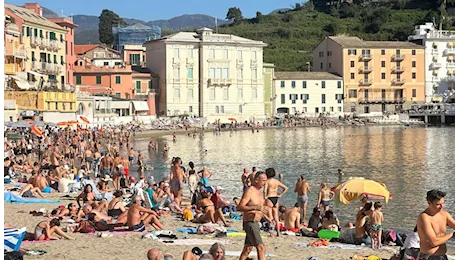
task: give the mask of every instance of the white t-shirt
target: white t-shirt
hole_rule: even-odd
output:
[[[417,232],[412,232],[408,233],[405,241],[403,247],[408,249],[411,248],[420,248],[420,240],[419,236]]]
[[[81,169],[78,171],[78,176],[79,178],[83,178],[85,175],[85,170]]]
[[[60,178],[58,182],[58,188],[59,192],[63,193],[67,193],[68,191],[68,186],[70,183],[74,183],[74,181],[70,180],[67,178]]]

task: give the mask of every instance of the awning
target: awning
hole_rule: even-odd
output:
[[[37,80],[41,78],[39,77],[44,77],[45,80],[46,75],[36,72],[32,71],[27,71],[27,73],[31,74],[37,77]]]
[[[148,111],[149,109],[147,102],[148,101],[132,101],[132,102],[134,106],[135,111]]]
[[[13,78],[15,82],[18,87],[19,88],[23,90],[30,90],[28,89],[32,88],[28,82],[27,81],[20,78],[16,76],[11,76],[12,80]]]
[[[130,101],[111,101],[110,104],[110,108],[113,109],[129,109],[130,107]]]

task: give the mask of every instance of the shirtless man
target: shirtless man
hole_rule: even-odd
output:
[[[252,167],[252,171],[250,175],[249,176],[250,182],[252,187],[253,184],[254,186],[255,181],[255,177],[257,169],[256,171],[256,167]]]
[[[120,189],[120,179],[121,175],[120,170],[121,170],[119,166],[121,165],[123,168],[122,164],[122,160],[118,153],[116,153],[113,161],[112,176],[113,180],[113,184],[116,190]]]
[[[269,212],[270,208],[264,206],[264,199],[260,190],[265,184],[267,177],[265,173],[260,171],[255,174],[255,183],[245,191],[241,200],[237,207],[237,210],[243,212],[243,228],[246,233],[245,244],[239,259],[243,260],[247,259],[254,246],[256,247],[258,258],[258,260],[265,260],[265,248],[260,233],[259,223],[262,217],[266,216]]]
[[[145,224],[149,224],[153,226],[156,230],[163,230],[164,228],[160,223],[157,217],[157,213],[151,210],[145,208],[141,206],[142,198],[139,196],[135,196],[133,199],[133,203],[130,207],[128,211],[127,224],[131,231],[141,232],[145,231]],[[145,213],[142,215],[141,217],[141,213]]]
[[[179,205],[181,205],[182,197],[183,179],[184,181],[185,175],[185,174],[183,170],[180,166],[181,166],[181,159],[176,157],[171,168],[170,179],[171,186],[171,190],[176,198],[178,199]]]
[[[243,192],[245,192],[249,187],[251,183],[251,181],[249,177],[248,171],[250,171],[246,168],[244,168],[243,171],[243,173],[241,177],[242,182],[243,186]]]
[[[134,161],[135,153],[134,148],[131,148],[129,152],[129,164],[132,165]]]
[[[301,217],[299,203],[296,203],[292,209],[290,209],[286,210],[284,218],[284,228],[287,230],[294,232],[299,232],[301,227],[302,227],[301,222]]]
[[[305,223],[306,221],[306,212],[307,208],[308,198],[307,192],[312,192],[308,183],[305,179],[304,175],[301,175],[298,179],[296,184],[295,191],[293,191],[297,193],[297,204],[298,202],[300,209],[301,207],[301,223]]]
[[[111,164],[113,160],[110,156],[109,152],[108,154],[107,152],[101,160],[101,163],[103,171],[103,175],[110,175],[111,169]]]
[[[418,216],[417,223],[418,234],[420,238],[420,251],[418,259],[423,260],[446,260],[448,259],[446,255],[447,251],[446,243],[450,239],[455,236],[455,232],[451,233],[447,233],[447,226],[455,230],[455,221],[447,211],[443,210],[444,204],[444,198],[447,193],[437,190],[431,190],[427,192],[428,208]]]
[[[84,153],[84,159],[86,164],[86,168],[89,170],[92,170],[91,165],[93,161],[93,154],[90,148],[88,148]]]
[[[47,179],[43,176],[43,172],[41,172],[37,177],[35,181],[36,181],[36,184],[34,186],[39,188],[43,193],[52,193],[55,191],[48,185],[50,185]]]
[[[53,151],[51,154],[50,158],[51,162],[50,169],[51,171],[55,172],[56,175],[59,176],[59,168],[58,170],[59,165],[59,161],[62,157],[62,156],[59,152],[59,147],[57,146],[55,146]]]

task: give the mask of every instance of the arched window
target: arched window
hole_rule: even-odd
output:
[[[85,108],[83,103],[79,103],[77,113],[77,115],[84,115],[85,112]]]

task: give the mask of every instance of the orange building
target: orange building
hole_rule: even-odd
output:
[[[75,45],[74,50],[77,57],[83,58],[88,61],[90,61],[95,58],[120,58],[120,53],[117,51],[99,44],[93,44],[89,45]]]
[[[425,103],[425,50],[423,46],[408,42],[376,41],[365,41],[357,37],[337,36],[331,36],[325,38],[313,51],[313,71],[321,71],[333,73],[343,77],[344,85],[344,112],[355,112],[359,114],[380,114],[384,112],[392,112],[410,108],[413,103]]]
[[[21,37],[21,32],[19,28],[23,28],[22,27],[23,20],[8,9],[5,9],[5,26],[4,30],[5,50],[5,74],[10,75],[14,75],[19,72],[25,72],[25,60],[27,56],[26,50]]]
[[[127,64],[131,65],[144,66],[145,66],[146,48],[141,45],[124,45],[122,52],[123,61]]]
[[[120,65],[112,67],[104,66],[96,66],[78,57],[74,69],[75,83],[80,86],[80,89],[94,94],[97,93],[106,93],[121,98],[126,99],[145,98],[152,88],[153,73],[148,69],[127,65]]]

